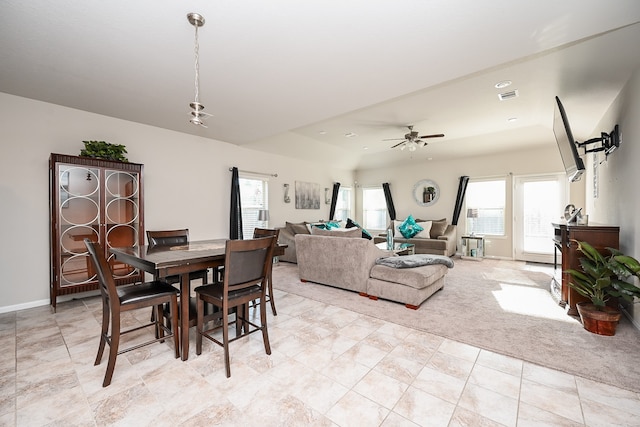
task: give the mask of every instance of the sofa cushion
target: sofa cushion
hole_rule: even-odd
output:
[[[430,231],[432,227],[432,221],[415,221],[424,229],[418,233],[415,237],[418,238],[427,238],[427,239],[431,238],[430,233]]]
[[[298,223],[293,223],[287,222],[286,221],[285,226],[293,235],[298,234],[310,234],[309,230],[307,228],[305,223],[304,222]]]
[[[370,240],[374,237],[357,222],[349,218],[348,217],[345,227],[349,229],[349,228],[353,228],[355,227],[361,230],[361,232],[362,238],[366,238],[366,239]]]
[[[444,234],[445,231],[447,227],[447,221],[446,219],[443,219],[439,220],[433,220],[430,232],[430,237],[435,239]]]
[[[312,235],[328,236],[337,237],[356,238],[360,238],[362,234],[360,230],[356,228],[337,228],[328,230],[316,227],[312,227],[311,232]]]
[[[410,239],[417,235],[420,232],[424,230],[424,228],[417,224],[415,220],[411,214],[407,218],[398,228],[404,238]]]
[[[393,282],[388,284],[393,287],[394,283],[399,283],[417,289],[421,289],[427,287],[441,278],[447,273],[447,267],[443,265],[431,265],[412,268],[402,269],[394,268],[381,265],[374,265],[371,270],[370,275],[371,278],[387,282]]]

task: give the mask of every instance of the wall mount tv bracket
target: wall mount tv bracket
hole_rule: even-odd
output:
[[[602,132],[600,137],[594,138],[581,142],[576,141],[577,146],[583,148],[585,154],[604,151],[606,157],[614,151],[619,147],[621,143],[619,133],[619,128],[617,123],[613,130],[609,134]],[[600,143],[601,145],[595,148],[587,149],[587,146],[596,143]]]

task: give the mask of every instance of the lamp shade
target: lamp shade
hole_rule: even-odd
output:
[[[258,211],[258,220],[261,221],[268,221],[269,217],[269,211],[264,209],[262,209]]]
[[[478,218],[478,209],[467,209],[467,218]]]

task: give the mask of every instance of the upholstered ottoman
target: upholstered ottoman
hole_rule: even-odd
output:
[[[395,268],[382,265],[374,265],[370,273],[370,277],[367,282],[367,293],[370,298],[375,300],[379,298],[387,299],[405,304],[407,308],[416,309],[428,298],[443,287],[448,268],[444,265],[440,264],[408,268]]]

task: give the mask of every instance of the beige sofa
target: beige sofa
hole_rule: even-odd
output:
[[[408,239],[404,238],[398,233],[397,228],[403,221],[391,221],[387,229],[394,229],[394,242],[399,243],[410,243],[415,245],[415,254],[429,254],[449,256],[454,256],[456,252],[457,232],[457,226],[447,223],[446,219],[436,220],[427,220],[415,219],[416,223],[430,221],[432,225],[429,234],[429,238],[421,237],[415,237]],[[375,243],[386,242],[386,234],[381,234],[373,238]]]
[[[279,257],[280,261],[295,263],[297,263],[297,257],[295,237],[298,234],[308,235],[312,234],[317,235],[334,235],[331,233],[347,233],[341,235],[347,237],[361,237],[362,233],[360,229],[356,228],[344,229],[345,228],[329,230],[329,231],[310,226],[311,223],[304,222],[298,223],[294,223],[286,222],[284,227],[279,227],[279,235],[278,242],[288,246],[285,250],[285,254]]]
[[[295,238],[299,276],[302,282],[313,282],[358,292],[362,295],[374,299],[383,298],[405,304],[408,308],[417,309],[423,301],[444,286],[444,279],[448,268],[440,264],[412,268],[398,269],[376,264],[376,258],[394,256],[393,253],[380,249],[370,240],[359,237],[353,238],[297,234]]]

